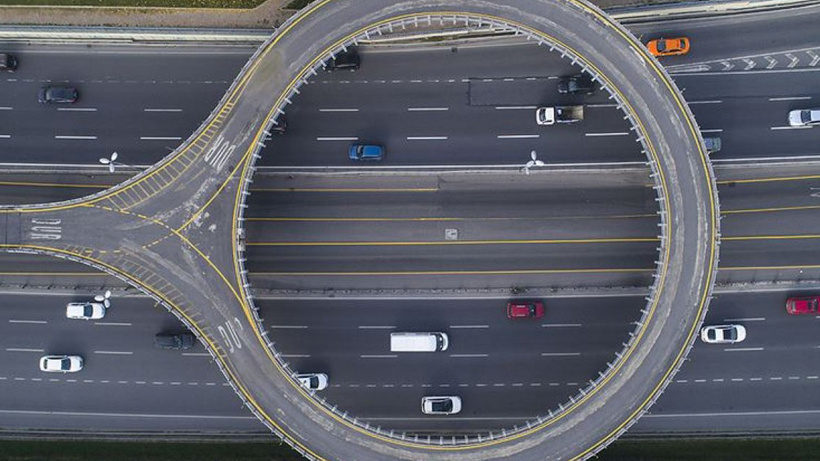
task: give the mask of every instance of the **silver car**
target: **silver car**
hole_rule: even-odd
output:
[[[84,362],[82,357],[74,355],[49,355],[41,357],[40,362],[40,370],[44,372],[60,372],[64,373],[75,372],[82,370]]]
[[[95,302],[79,302],[77,303],[69,303],[66,307],[66,317],[70,319],[97,320],[101,319],[105,316],[106,310],[104,304]]]
[[[713,344],[729,344],[742,342],[746,337],[746,330],[744,326],[735,324],[731,324],[729,325],[718,325],[704,326],[701,331],[701,338],[703,342]]]
[[[798,127],[799,126],[808,126],[820,124],[820,109],[817,108],[813,109],[793,110],[789,112],[788,119],[790,126]]]
[[[460,397],[456,396],[427,396],[422,398],[421,405],[422,413],[430,415],[451,415],[459,413],[462,407],[462,403]]]

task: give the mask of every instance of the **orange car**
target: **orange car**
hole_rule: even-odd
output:
[[[651,54],[655,56],[662,56],[683,55],[688,53],[690,48],[689,38],[681,37],[679,38],[666,39],[662,38],[653,40],[647,43],[647,47]]]

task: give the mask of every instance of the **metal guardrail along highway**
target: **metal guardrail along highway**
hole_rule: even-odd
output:
[[[166,159],[125,183],[92,196],[70,202],[3,208],[0,220],[4,229],[0,246],[7,251],[43,253],[82,262],[119,277],[157,299],[195,331],[241,399],[262,422],[310,459],[408,460],[565,459],[588,458],[626,430],[652,404],[681,362],[705,313],[717,264],[717,203],[713,176],[696,126],[679,92],[659,65],[628,32],[597,9],[581,1],[518,0],[498,1],[464,0],[318,0],[281,27],[249,61],[207,121]],[[417,437],[367,425],[297,385],[287,364],[281,360],[255,309],[243,265],[243,209],[258,152],[275,120],[325,59],[358,40],[421,24],[497,25],[527,37],[564,56],[594,76],[631,122],[637,139],[644,148],[658,195],[661,245],[656,278],[641,321],[623,350],[616,353],[608,368],[566,403],[523,426],[475,436],[445,437]]]

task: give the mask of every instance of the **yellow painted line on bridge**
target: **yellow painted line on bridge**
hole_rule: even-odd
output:
[[[721,237],[721,241],[751,241],[774,240],[801,240],[820,239],[820,234],[804,234],[800,235],[770,235],[748,236]]]
[[[788,265],[766,266],[733,266],[721,268],[718,270],[729,271],[746,271],[769,270],[797,270],[816,269],[820,269],[820,263],[815,265]]]
[[[246,246],[275,246],[279,247],[318,246],[429,246],[452,245],[495,245],[518,244],[589,244],[612,243],[648,243],[659,242],[660,238],[596,238],[594,239],[560,239],[526,240],[458,240],[426,241],[382,241],[360,242],[331,241],[317,242],[247,242]]]
[[[820,179],[820,175],[802,175],[798,176],[772,177],[757,178],[755,179],[749,179],[727,180],[716,181],[716,184],[720,185],[737,184],[765,183],[774,182],[798,181]]]
[[[731,210],[721,210],[721,214],[728,215],[737,214],[756,213],[777,212],[790,211],[794,211],[813,210],[820,209],[820,205],[807,205],[803,206],[776,207],[764,208],[754,208]]]
[[[552,220],[609,219],[623,219],[656,218],[659,216],[655,213],[648,214],[619,215],[557,216],[538,216],[516,217],[409,217],[405,218],[385,217],[381,218],[373,217],[358,217],[342,218],[320,217],[313,218],[301,217],[264,217],[246,218],[245,221],[264,222],[439,222],[462,221],[515,221]]]

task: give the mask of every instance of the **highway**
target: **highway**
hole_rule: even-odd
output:
[[[611,107],[594,107],[582,130],[580,126],[562,132],[560,137],[514,131],[523,126],[531,128],[531,109],[496,109],[495,100],[510,101],[530,84],[516,81],[504,87],[503,76],[493,75],[479,62],[488,58],[488,49],[459,49],[458,59],[438,50],[422,53],[384,53],[371,50],[363,51],[365,66],[355,77],[372,81],[391,77],[389,74],[369,74],[372,62],[385,64],[379,67],[400,71],[400,75],[409,80],[393,84],[378,84],[391,91],[380,92],[373,85],[344,83],[348,75],[321,75],[323,85],[308,85],[295,106],[288,111],[289,132],[271,144],[277,146],[277,155],[263,155],[263,165],[284,169],[316,165],[346,165],[343,148],[349,141],[318,141],[327,135],[355,136],[362,140],[377,138],[390,146],[387,166],[460,164],[481,166],[516,165],[524,162],[529,148],[537,148],[548,162],[623,162],[643,159],[634,142],[618,136],[593,136],[599,134],[620,133],[625,124]],[[724,318],[751,318],[749,348],[763,350],[729,352],[700,345],[690,354],[691,362],[685,366],[663,398],[633,431],[652,431],[713,429],[743,419],[736,427],[768,428],[762,420],[775,411],[790,411],[812,407],[817,403],[811,398],[812,370],[817,365],[807,359],[804,363],[783,363],[783,349],[807,352],[815,345],[800,340],[797,344],[789,341],[798,330],[802,339],[811,335],[807,320],[789,318],[781,311],[782,295],[721,295],[713,303],[707,322]],[[147,165],[164,155],[161,149],[174,148],[174,132],[183,138],[202,120],[248,55],[236,54],[235,50],[212,52],[206,59],[193,53],[189,62],[219,58],[229,62],[219,73],[229,67],[232,59],[235,67],[220,81],[209,73],[221,66],[178,66],[178,57],[160,54],[160,59],[168,58],[169,65],[150,70],[155,75],[158,70],[172,69],[185,86],[185,78],[193,79],[193,72],[209,74],[208,80],[187,80],[202,85],[196,90],[197,98],[182,98],[177,86],[164,87],[159,82],[152,88],[147,78],[129,87],[123,76],[112,76],[106,85],[116,85],[117,89],[99,100],[82,98],[98,110],[79,113],[37,112],[37,116],[20,117],[17,108],[36,105],[15,89],[10,111],[0,111],[0,118],[14,112],[14,121],[4,125],[31,136],[12,134],[2,149],[4,162],[96,163],[96,158],[116,149],[122,153],[121,145],[128,145],[126,162]],[[651,267],[655,243],[587,245],[544,250],[547,245],[482,245],[482,254],[473,260],[469,258],[476,249],[440,246],[421,254],[418,249],[391,249],[387,254],[383,248],[367,249],[372,255],[362,252],[361,246],[353,249],[334,248],[329,256],[327,246],[318,251],[303,248],[281,250],[260,243],[269,243],[273,237],[292,243],[295,238],[312,241],[339,235],[344,240],[366,240],[388,234],[393,241],[413,241],[416,238],[434,235],[440,240],[446,225],[389,224],[374,232],[371,224],[265,225],[264,222],[252,222],[248,227],[249,243],[258,243],[249,252],[252,273],[303,272],[320,266],[339,272],[369,269],[384,272],[412,266],[420,271],[441,267],[442,261],[450,261],[454,270],[519,266],[535,267],[535,260],[544,268]],[[814,155],[813,142],[816,140],[816,130],[779,130],[785,123],[784,113],[806,99],[778,99],[778,98],[806,98],[815,94],[813,72],[784,72],[779,74],[721,74],[721,75],[676,74],[678,84],[686,88],[686,95],[701,126],[723,138],[724,149],[715,159],[720,162],[746,158],[782,157],[787,155]],[[353,319],[343,319],[335,307],[326,308],[330,312],[314,318],[314,310],[306,316],[297,313],[308,309],[303,301],[298,307],[288,306],[287,313],[265,307],[265,319],[280,319],[301,326],[306,317],[318,322],[321,319],[337,319],[332,325],[308,324],[310,333],[318,331],[323,341],[312,345],[302,328],[277,331],[278,342],[291,342],[293,349],[288,349],[300,369],[333,363],[332,382],[334,382],[327,396],[344,407],[394,428],[401,424],[392,418],[401,417],[411,429],[428,430],[432,426],[414,427],[421,422],[405,417],[404,399],[391,399],[403,385],[421,386],[422,382],[396,379],[394,382],[379,381],[380,376],[368,375],[370,365],[361,363],[365,350],[376,349],[380,341],[365,325],[346,324],[346,321],[366,317],[373,308],[361,306],[361,300],[342,308],[354,312]],[[257,193],[251,196],[250,218],[281,217],[296,209],[308,211],[302,217],[362,215],[384,217],[399,206],[405,212],[400,217],[425,215],[425,212],[439,211],[438,216],[479,211],[491,217],[520,217],[526,214],[530,205],[520,200],[521,196],[532,198],[531,188],[521,192],[487,190],[487,184],[475,185],[461,195],[441,189],[433,200],[421,197],[423,194],[358,193],[318,195],[298,192],[262,197]],[[503,382],[466,372],[469,382],[459,382],[447,373],[452,368],[444,363],[442,369],[431,374],[440,378],[437,383],[452,386],[467,384],[461,394],[466,400],[471,394],[491,397],[476,410],[482,417],[489,417],[489,420],[471,421],[468,413],[462,419],[465,428],[497,427],[498,422],[514,424],[514,419],[533,416],[525,411],[533,406],[530,397],[520,398],[529,385],[526,395],[558,402],[569,394],[567,389],[588,378],[600,363],[592,361],[577,364],[579,368],[569,367],[559,378],[526,374],[527,364],[512,368],[506,360],[512,355],[524,357],[526,353],[519,352],[526,344],[511,343],[502,353],[481,352],[482,339],[471,342],[468,334],[463,354],[487,354],[487,357],[454,357],[466,361],[467,359],[499,360],[481,364],[481,370],[515,370],[518,374]],[[770,273],[791,275],[791,269],[755,270],[732,270],[759,266],[811,265],[816,261],[817,239],[731,240],[751,236],[810,233],[813,218],[811,209],[776,213],[788,216],[795,229],[783,230],[782,221],[771,218],[771,213],[730,213],[723,221],[724,244],[721,252],[721,265],[732,269],[720,272],[720,279],[725,282],[760,280],[772,277]],[[639,210],[646,214],[653,212],[646,189],[597,190],[580,197],[567,197],[573,193],[547,188],[536,189],[540,206],[554,215],[568,216],[573,212],[586,219],[604,213],[619,214]],[[720,186],[723,211],[812,205],[816,199],[811,196],[811,180],[774,184],[727,185]],[[577,236],[579,229],[584,237],[630,236],[651,239],[654,222],[649,218],[605,222],[602,226],[589,227],[574,219],[557,220],[550,218],[548,233],[538,232],[541,239]],[[201,409],[203,415],[214,415],[213,428],[238,428],[239,431],[259,426],[243,409],[237,407],[233,392],[224,388],[215,370],[207,368],[213,374],[191,372],[197,383],[215,383],[210,389],[224,396],[208,401],[208,408]],[[589,344],[582,356],[606,361],[607,354],[624,338],[629,325],[615,322],[596,325],[593,321],[590,329],[603,335],[602,343]],[[473,239],[491,240],[502,235],[507,239],[528,239],[536,230],[543,229],[544,222],[528,222],[528,227],[506,226],[497,224],[475,225],[475,232],[460,231]],[[42,137],[31,121],[56,115],[48,126],[69,128],[66,133],[84,135],[76,130],[84,126],[107,127],[91,146],[82,145],[85,141]],[[455,92],[440,83],[419,89],[419,84],[413,89],[412,72],[422,69],[430,79],[471,78],[479,74],[481,81],[454,82]],[[394,307],[396,310],[429,310],[439,324],[442,320],[458,326],[457,319],[448,320],[453,313],[464,309],[464,306],[432,307],[427,304]],[[175,103],[158,108],[144,105],[142,111],[123,112],[122,107],[157,94],[159,88],[172,88],[161,100]],[[507,68],[512,70],[509,78],[526,79],[529,75],[544,75],[550,85],[549,77],[559,74],[554,63],[544,63],[546,70],[535,67]],[[484,322],[495,331],[508,322],[497,314],[500,302],[483,300],[480,308],[481,318],[493,318]],[[30,261],[32,273],[43,259],[4,255],[0,260],[5,272],[19,271],[21,262]],[[532,47],[514,45],[499,47],[499,56],[514,56],[519,62],[534,62],[527,57]],[[293,288],[292,282],[283,283],[272,275],[252,275],[255,287]],[[149,341],[151,328],[156,329],[156,323],[142,328],[140,341],[145,343],[133,348],[161,364],[161,358],[152,354]],[[781,415],[778,423],[806,427],[812,413],[799,412]],[[322,356],[321,351],[332,349],[332,344],[351,342],[353,337],[362,342],[362,349]],[[167,388],[153,383],[173,400],[176,390],[173,379],[179,379],[163,372],[156,382],[169,383]],[[68,196],[79,192],[59,188],[35,188],[44,197]],[[403,316],[391,309],[386,312],[379,306],[378,322],[390,325]],[[549,338],[572,344],[572,326],[568,332],[541,327],[552,334]],[[430,75],[430,69],[440,69],[438,58],[457,63],[450,74]],[[124,414],[136,411],[134,406],[115,404],[116,392],[107,397],[110,405],[101,405],[107,411],[121,407]],[[68,272],[84,271],[79,266],[62,262],[49,263],[49,269]],[[620,283],[646,285],[650,272],[629,278],[618,277]],[[581,309],[579,317],[566,317],[567,324],[596,318],[597,312]],[[118,374],[117,369],[88,378],[94,381],[91,385],[111,384],[111,373]],[[146,418],[152,425],[162,420],[186,429],[183,418]],[[61,343],[93,356],[95,349],[90,344]],[[556,300],[557,310],[572,312],[575,300]],[[12,375],[5,382],[30,386],[38,382]],[[453,93],[476,92],[476,100],[448,99]],[[134,387],[149,385],[145,378],[122,375]],[[737,408],[761,413],[755,417],[730,416]],[[149,411],[144,406],[137,410],[154,414],[179,411],[174,406]],[[66,411],[95,412],[95,406],[66,406]],[[419,388],[404,388],[408,401],[416,402]],[[714,317],[725,301],[733,317]],[[473,136],[476,126],[494,127],[484,137]],[[481,211],[470,208],[470,198],[483,197]],[[126,59],[117,50],[96,59]],[[21,371],[29,362],[8,358]],[[416,141],[407,137],[446,137],[447,139]],[[501,337],[521,334],[508,325]],[[52,310],[49,325],[58,321],[60,309]],[[81,75],[77,79],[92,85],[106,86]],[[570,286],[582,277],[570,276],[562,282]],[[327,288],[327,280],[303,288]],[[777,316],[766,316],[772,305],[777,305]],[[386,367],[388,375],[402,378],[401,373]],[[556,283],[553,279],[537,277],[544,285]],[[753,366],[755,363],[767,364],[769,373]],[[32,58],[52,61],[50,56],[32,54]],[[407,110],[440,107],[446,103],[447,110]],[[464,154],[448,156],[444,162],[442,153],[456,151]],[[589,102],[606,106],[606,101],[593,98]],[[126,134],[115,134],[135,126],[139,129]],[[496,280],[498,286],[510,286],[507,280]],[[585,300],[584,306],[597,305],[595,300]],[[704,363],[703,370],[690,368],[698,363]],[[113,103],[126,92],[130,98]],[[620,306],[624,299],[606,300]],[[709,417],[692,416],[693,414],[715,413]],[[30,196],[32,202],[40,202],[39,196]],[[176,369],[175,362],[169,362],[168,369]],[[734,399],[726,400],[727,388]],[[205,103],[211,89],[213,100]],[[745,355],[749,359],[740,361],[735,357]],[[628,197],[613,204],[615,197]],[[692,62],[702,58],[693,53]],[[452,282],[443,282],[444,287],[452,287]],[[786,397],[799,394],[800,400]],[[390,106],[380,106],[389,98]],[[334,101],[334,107],[328,107],[327,101]],[[484,78],[503,79],[485,82]],[[357,308],[368,310],[358,315]],[[100,335],[100,342],[105,343],[105,335]],[[53,345],[40,343],[42,349]],[[706,52],[702,59],[713,58]],[[487,280],[476,281],[483,287]],[[160,311],[159,317],[171,318]],[[138,78],[142,69],[138,69],[134,75]],[[360,288],[370,288],[367,281]],[[762,339],[754,334],[763,331]],[[135,142],[140,137],[165,139],[142,139]],[[772,50],[782,45],[771,44]],[[802,15],[800,22],[811,15]],[[88,417],[89,421],[104,421]],[[169,356],[178,361],[178,355]]]

